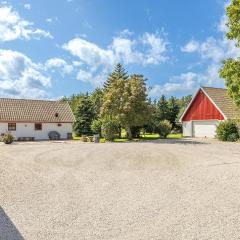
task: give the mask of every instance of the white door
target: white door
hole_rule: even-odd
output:
[[[203,137],[214,138],[216,134],[217,121],[194,121],[193,124],[193,136],[196,137]]]

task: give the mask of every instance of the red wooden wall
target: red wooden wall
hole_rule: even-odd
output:
[[[204,93],[201,89],[193,101],[191,105],[183,117],[182,121],[197,120],[211,120],[215,119],[220,120],[224,120],[224,117]]]

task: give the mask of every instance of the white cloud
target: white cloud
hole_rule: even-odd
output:
[[[198,50],[199,46],[199,42],[195,41],[196,40],[191,40],[191,41],[187,43],[184,47],[181,48],[181,51],[184,52],[190,53],[195,52]]]
[[[82,65],[83,65],[83,63],[79,61],[74,61],[72,62],[73,66],[78,67]]]
[[[114,38],[110,48],[111,48],[112,52],[113,55],[115,60],[114,59],[115,64],[117,61],[121,62],[121,61],[125,63],[126,64],[131,64],[133,63],[142,64],[143,56],[143,54],[135,49],[137,44],[135,40],[131,40],[126,38],[125,38],[118,37]]]
[[[91,82],[91,80],[93,77],[92,73],[89,71],[80,70],[77,75],[77,79],[84,82]]]
[[[86,83],[87,82],[91,84],[92,86],[96,87],[100,87],[106,79],[107,77],[108,72],[105,70],[101,71],[99,74],[95,74],[95,73],[91,71],[79,70],[77,76],[77,80],[79,80]]]
[[[161,37],[158,33],[154,34],[149,33],[145,33],[141,36],[134,39],[132,35],[134,35],[129,30],[125,29],[119,36],[113,38],[112,42],[106,48],[102,48],[96,44],[88,41],[85,39],[78,37],[71,40],[67,43],[63,45],[63,48],[68,51],[74,56],[78,57],[84,67],[88,70],[89,74],[83,74],[83,76],[87,76],[87,78],[81,76],[77,78],[84,81],[91,76],[91,83],[94,85],[98,84],[103,81],[103,79],[99,79],[104,77],[104,81],[109,72],[117,62],[121,62],[125,64],[152,65],[156,65],[160,64],[168,59],[167,54],[167,50],[168,42],[165,37]],[[96,84],[93,82],[96,81]]]
[[[14,97],[39,98],[46,97],[47,94],[45,90],[51,86],[51,79],[47,76],[45,74],[42,66],[33,62],[30,58],[19,52],[10,50],[6,50],[0,49],[0,92],[1,96],[6,97]]]
[[[169,96],[177,93],[178,95],[182,95],[186,93],[186,92],[193,93],[201,82],[201,76],[193,72],[188,72],[182,74],[178,76],[173,76],[170,80],[170,81],[162,85],[155,85],[150,89],[149,94],[152,97],[158,97],[163,94]]]
[[[119,36],[123,37],[130,36],[131,36],[135,33],[133,32],[128,29],[125,29],[119,32]]]
[[[114,63],[115,57],[113,51],[106,49],[106,50],[99,47],[95,44],[87,41],[84,39],[78,38],[77,38],[70,40],[68,43],[63,46],[64,49],[69,51],[73,56],[77,56],[80,60],[94,69],[101,65],[110,66],[108,65],[112,66]]]
[[[60,69],[60,71],[62,74],[62,75],[71,73],[73,70],[73,66],[69,64],[64,60],[60,58],[52,58],[48,60],[47,60],[45,64],[45,65],[48,69],[52,69],[54,71],[56,69]]]
[[[47,17],[46,22],[51,23],[53,22],[53,19],[52,18],[48,18]]]
[[[47,18],[44,20],[48,23],[58,22],[56,21],[58,21],[58,17],[53,17],[49,18]]]
[[[225,59],[231,57],[238,57],[240,53],[239,49],[235,47],[235,45],[234,41],[230,41],[225,38],[225,36],[221,38],[208,37],[205,41],[201,42],[194,41],[195,43],[194,42],[195,47],[190,47],[189,48],[189,49],[190,50],[185,52],[194,53],[198,53],[202,60],[207,61],[205,60],[210,60],[214,62],[219,63]],[[187,48],[192,45],[192,41],[191,41],[184,47],[185,51]],[[191,48],[191,52],[190,49]]]
[[[227,17],[225,13],[221,18],[219,23],[218,24],[217,29],[218,27],[218,31],[223,32],[225,34],[228,30],[228,28],[226,24],[227,22]],[[228,1],[225,1],[224,6],[224,11],[226,11],[226,8],[230,5],[231,1],[230,0],[226,0]]]
[[[5,5],[0,5],[0,41],[9,41],[19,39],[26,39],[28,40],[32,38],[39,39],[40,37],[53,38],[51,34],[48,32],[44,30],[37,28],[35,28],[33,23],[25,20],[19,16],[19,15],[11,6]]]
[[[223,15],[218,25],[218,30],[221,32],[226,33],[228,30],[228,28],[226,24],[227,22],[227,16],[225,15]]]
[[[30,10],[31,9],[31,5],[29,3],[25,3],[24,6],[25,9]]]
[[[168,58],[165,54],[167,50],[168,42],[166,39],[162,38],[155,34],[145,33],[142,38],[142,42],[149,47],[144,58],[145,60],[142,62],[145,64],[156,64],[156,65],[166,61]]]

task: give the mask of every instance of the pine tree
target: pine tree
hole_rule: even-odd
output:
[[[84,134],[90,134],[91,132],[91,125],[94,118],[94,113],[92,103],[88,94],[87,94],[83,96],[76,109],[75,114],[76,121],[74,125],[74,133],[78,136],[80,136]]]
[[[177,99],[174,97],[170,97],[169,102],[168,100],[169,114],[168,119],[172,125],[172,127],[173,129],[176,125],[177,116],[178,116],[180,108],[178,104]]]
[[[160,99],[157,104],[156,113],[156,120],[159,121],[164,120],[168,120],[169,114],[169,109],[168,102],[165,96],[163,94],[160,98]]]
[[[115,67],[113,72],[110,74],[108,78],[104,84],[104,89],[105,91],[109,89],[110,85],[112,85],[113,82],[118,80],[120,79],[127,80],[128,78],[129,77],[122,64],[118,63]]]

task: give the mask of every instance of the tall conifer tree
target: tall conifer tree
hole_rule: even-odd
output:
[[[94,115],[92,103],[87,93],[80,101],[76,109],[75,114],[76,121],[74,125],[74,131],[77,136],[80,136],[84,134],[88,134],[91,133],[91,124],[94,118]]]
[[[109,89],[109,88],[112,84],[114,82],[120,79],[125,80],[127,80],[129,76],[128,77],[128,73],[125,70],[122,64],[118,63],[115,67],[114,71],[110,74],[108,78],[104,84],[104,89],[105,91]]]

